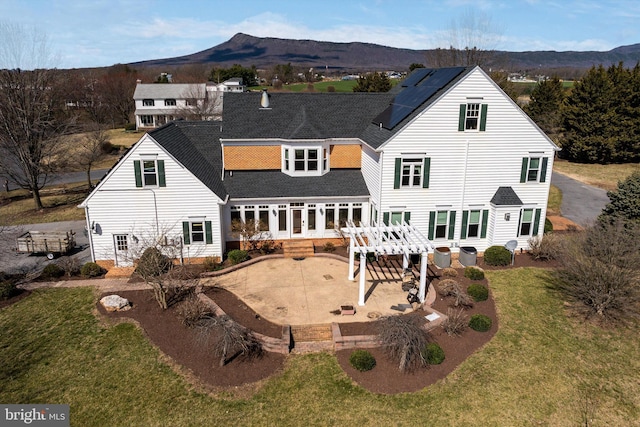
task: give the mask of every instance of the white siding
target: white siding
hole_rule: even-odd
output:
[[[376,152],[371,148],[363,144],[362,146],[361,167],[361,171],[373,202],[377,204],[379,202],[380,182],[380,154]]]
[[[542,208],[541,223],[538,231],[542,233],[554,153],[553,145],[512,101],[497,88],[484,73],[476,69],[437,102],[415,119],[384,146],[384,158],[382,182],[382,202],[380,208],[383,212],[403,208],[411,212],[411,222],[426,234],[428,230],[429,211],[456,210],[455,238],[434,241],[437,246],[476,246],[480,251],[492,244],[503,244],[516,237],[518,215],[508,223],[493,215],[490,201],[499,186],[511,186],[526,207]],[[431,158],[429,189],[416,188],[394,189],[394,158],[413,152]],[[488,225],[487,239],[460,240],[462,211],[470,209],[489,209],[491,216]],[[458,132],[459,111],[460,105],[469,102],[488,104],[486,131]],[[520,183],[522,158],[532,153],[549,158],[545,183]],[[526,239],[520,239],[520,244],[526,247]]]
[[[86,205],[89,225],[95,224],[91,239],[93,246],[93,255],[96,260],[106,260],[113,259],[114,249],[113,234],[127,234],[140,240],[157,235],[163,235],[178,242],[182,236],[182,221],[198,218],[212,223],[213,244],[195,243],[185,246],[183,252],[184,258],[211,256],[222,256],[224,245],[220,238],[221,222],[221,200],[185,168],[159,147],[151,137],[145,135],[99,185],[83,204]],[[141,160],[147,156],[157,156],[157,160],[164,160],[166,183],[166,188],[157,186],[137,188],[135,183],[134,160]]]

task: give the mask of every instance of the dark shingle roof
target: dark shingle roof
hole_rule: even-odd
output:
[[[219,140],[220,122],[192,121],[175,121],[150,132],[149,135],[155,140],[219,197],[224,200],[227,196],[227,192],[221,180],[222,162],[222,153]]]
[[[521,200],[515,192],[512,187],[499,187],[494,195],[491,200],[491,203],[497,206],[520,206],[523,204]]]
[[[368,196],[369,193],[360,169],[335,169],[322,176],[308,177],[291,177],[278,170],[258,171],[235,171],[231,174],[227,172],[224,179],[224,183],[231,198],[241,199],[246,198],[256,198],[305,197],[329,197]]]
[[[376,115],[387,107],[394,95],[389,93],[270,93],[270,104],[268,109],[260,108],[261,93],[252,93],[225,93],[223,109],[223,130],[222,139],[256,139],[274,138],[293,139],[358,138]]]

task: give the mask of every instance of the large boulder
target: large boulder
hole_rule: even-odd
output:
[[[103,297],[100,302],[107,312],[119,311],[125,311],[131,309],[131,304],[127,299],[114,294],[115,295],[110,295]]]

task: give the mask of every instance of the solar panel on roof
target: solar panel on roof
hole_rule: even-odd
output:
[[[423,79],[430,74],[436,70],[433,69],[421,68],[417,68],[400,84],[404,87],[414,86]]]
[[[402,85],[405,88],[396,96],[388,107],[373,120],[373,123],[377,124],[381,123],[384,128],[388,129],[392,129],[417,109],[417,108],[428,100],[436,93],[464,71],[465,67],[451,67],[440,69],[416,69]]]

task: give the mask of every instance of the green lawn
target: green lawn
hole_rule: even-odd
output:
[[[8,403],[67,403],[71,405],[71,423],[76,426],[131,425],[147,426],[232,425],[276,425],[280,426],[352,424],[357,425],[476,425],[561,426],[586,425],[582,416],[587,415],[598,425],[637,425],[640,418],[640,383],[636,380],[640,368],[638,328],[626,330],[604,330],[565,317],[562,302],[545,287],[546,271],[537,269],[520,269],[503,272],[487,272],[498,306],[500,330],[491,342],[465,362],[446,379],[419,392],[388,396],[373,394],[352,383],[340,368],[332,354],[290,355],[284,372],[266,381],[255,395],[243,398],[232,390],[209,395],[190,384],[167,365],[158,352],[132,324],[105,326],[92,315],[96,297],[90,289],[54,289],[39,291],[25,300],[0,311],[0,346],[3,362],[0,366],[0,401]]]

